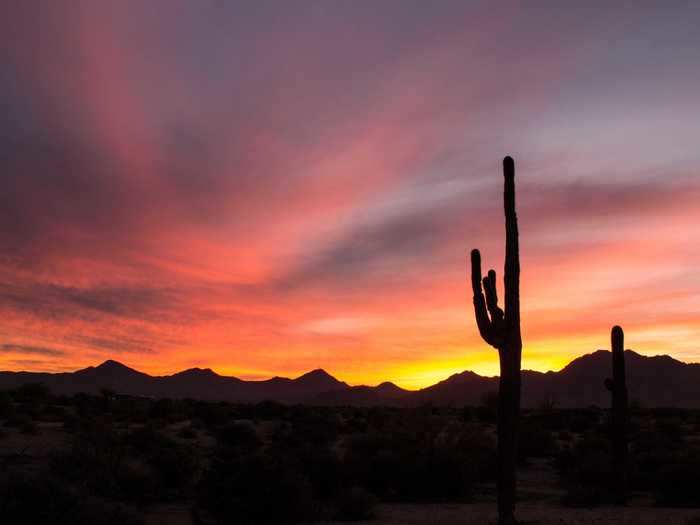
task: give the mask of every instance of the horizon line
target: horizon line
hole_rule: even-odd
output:
[[[193,370],[209,371],[219,377],[247,382],[263,382],[278,379],[297,380],[314,372],[322,372],[334,379],[351,387],[368,387],[375,388],[383,384],[391,384],[405,391],[414,392],[438,384],[455,376],[467,373],[471,373],[483,378],[497,379],[500,375],[483,375],[467,369],[452,374],[430,385],[415,389],[402,387],[392,380],[384,380],[375,385],[365,384],[351,384],[337,377],[322,367],[312,369],[294,377],[289,377],[276,375],[263,379],[244,379],[238,376],[220,374],[210,367],[203,367],[195,366],[176,371],[168,374],[162,374],[152,375],[125,364],[115,359],[109,358],[96,365],[91,365],[70,371],[49,372],[25,370],[0,370],[0,373],[19,373],[56,375],[61,374],[72,374],[84,370],[97,368],[111,362],[152,378],[160,378],[171,377],[181,373]],[[585,353],[576,357],[557,370],[546,370],[522,369],[522,372],[532,372],[544,374],[560,372],[575,361],[600,352],[612,352],[608,349],[598,349],[589,353]],[[689,362],[680,360],[668,354],[645,355],[628,348],[624,352],[629,352],[642,357],[651,359],[661,357],[666,357],[683,364],[688,365],[700,364],[700,362]]]

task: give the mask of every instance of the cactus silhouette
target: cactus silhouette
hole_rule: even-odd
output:
[[[628,413],[628,401],[625,370],[624,343],[624,333],[621,327],[615,325],[611,332],[613,378],[605,379],[605,386],[611,392],[612,398],[611,427],[612,455],[612,465],[613,469],[615,498],[618,503],[625,503],[627,483],[626,474],[627,450],[627,438],[626,434]]]
[[[504,277],[505,297],[505,310],[498,307],[496,272],[491,269],[482,280],[480,252],[475,248],[471,253],[471,277],[476,321],[481,337],[489,344],[498,350],[500,367],[498,410],[498,505],[499,525],[510,525],[517,523],[515,519],[517,437],[520,406],[522,340],[520,327],[519,264],[519,245],[517,219],[515,209],[514,160],[508,156],[503,159],[504,183],[504,201],[506,240]]]

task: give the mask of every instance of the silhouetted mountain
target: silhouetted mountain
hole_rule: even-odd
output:
[[[400,398],[411,392],[401,388],[391,382],[386,381],[373,388],[375,392],[387,398]]]
[[[310,391],[330,391],[348,388],[347,383],[338,380],[322,369],[316,369],[301,376],[294,380],[297,384],[302,385]]]
[[[220,375],[210,369],[193,368],[167,376],[150,376],[110,359],[97,367],[90,367],[71,373],[0,372],[0,389],[14,388],[26,383],[39,382],[46,384],[56,394],[70,394],[81,392],[97,393],[104,387],[117,393],[154,397],[190,398],[244,402],[271,400],[288,403],[306,403],[324,405],[387,406],[417,406],[427,403],[458,406],[481,404],[485,395],[498,389],[498,377],[484,377],[469,371],[455,374],[436,384],[417,391],[405,390],[388,381],[376,386],[350,386],[319,368],[294,379],[278,377],[260,381],[248,381]],[[558,372],[522,371],[523,407],[536,407],[551,399],[557,407],[585,407],[593,405],[607,407],[611,401],[603,383],[611,371],[610,351],[600,350],[575,359]],[[630,400],[647,407],[664,406],[700,408],[700,364],[687,364],[666,356],[645,357],[627,349],[625,353]]]
[[[454,375],[436,384],[418,391],[414,395],[414,401],[418,403],[431,403],[439,405],[471,406],[480,405],[485,394],[498,390],[498,377],[484,377],[470,371],[466,371]]]

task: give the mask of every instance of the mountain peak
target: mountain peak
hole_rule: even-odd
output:
[[[570,372],[576,370],[580,371],[585,370],[597,371],[599,366],[605,366],[611,358],[611,351],[604,349],[600,349],[591,353],[580,356],[568,363],[560,372]],[[624,352],[628,365],[641,364],[648,365],[652,363],[674,366],[682,366],[686,364],[667,355],[645,356],[627,348]]]
[[[328,378],[336,380],[335,378],[323,369],[319,368],[310,371],[298,377],[297,380],[308,378],[323,378],[328,379]]]
[[[194,367],[179,372],[173,375],[178,376],[206,377],[212,377],[219,375],[210,368],[204,368]]]
[[[95,370],[104,371],[132,371],[130,372],[136,371],[131,368],[119,362],[114,360],[108,359],[96,367],[95,366]]]
[[[319,368],[306,373],[294,379],[294,382],[303,384],[309,387],[333,389],[342,386],[347,386],[345,383],[340,381],[324,370]]]
[[[385,381],[376,386],[375,390],[381,394],[387,396],[398,396],[404,394],[408,392],[395,384],[389,381]]]
[[[77,371],[76,373],[84,377],[89,377],[93,376],[101,380],[112,380],[120,378],[135,377],[147,377],[146,375],[119,362],[114,360],[108,359],[99,365],[94,367],[92,366]]]

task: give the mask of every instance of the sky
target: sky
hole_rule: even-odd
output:
[[[466,369],[489,375],[498,374],[497,352],[480,339],[475,324],[466,262],[471,248],[480,248],[484,266],[502,274],[504,247],[501,161],[506,154],[515,157],[522,274],[523,368],[555,371],[577,356],[608,346],[610,327],[620,323],[626,331],[626,346],[646,355],[667,354],[688,362],[700,362],[700,3],[634,3],[634,8],[598,8],[542,2],[519,8],[505,3],[394,1],[92,1],[50,2],[27,0],[0,6],[0,370],[68,371],[114,359],[151,374],[166,374],[197,366],[248,379],[298,375],[319,367],[352,384],[376,384],[387,379],[407,388],[423,387]]]

